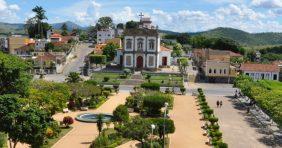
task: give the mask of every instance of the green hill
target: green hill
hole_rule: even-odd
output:
[[[231,39],[236,41],[242,45],[247,46],[252,46],[271,45],[278,45],[282,44],[282,33],[275,33],[271,32],[265,33],[250,33],[242,31],[237,29],[229,28],[224,28],[220,27],[220,28],[213,29],[208,31],[201,32],[190,34],[193,35],[201,35],[205,36],[209,38],[215,38],[222,37]]]

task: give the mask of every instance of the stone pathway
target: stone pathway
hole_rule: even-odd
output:
[[[216,95],[212,96],[209,96],[205,95],[207,96],[207,100],[211,108],[213,108],[216,115],[219,119],[220,129],[223,133],[223,138],[230,148],[236,148],[240,147],[245,148],[262,148],[269,147],[262,142],[266,135],[262,133],[261,129],[256,126],[258,125],[255,125],[256,120],[246,115],[246,113],[245,109],[241,109],[232,99],[224,96],[220,96]],[[223,104],[222,108],[217,108],[216,105],[216,100],[222,100]]]
[[[88,148],[92,141],[97,137],[98,133],[96,124],[92,123],[85,123],[76,121],[73,125],[73,130],[71,131],[57,142],[52,148]],[[105,113],[112,113],[112,112],[118,105],[123,104],[124,104],[127,96],[129,96],[129,93],[125,93],[123,92],[116,95],[109,97],[111,98],[100,107],[96,110],[91,110],[86,112],[100,113],[98,112]],[[74,113],[62,114],[57,114],[53,117],[58,121],[62,121],[63,117],[66,116],[70,116],[74,117],[78,114],[83,112],[72,112]]]
[[[174,97],[174,107],[172,111],[171,110],[169,114],[172,120],[174,120],[175,125],[176,129],[175,133],[170,136],[170,147],[173,148],[187,148],[191,147],[196,148],[208,148],[209,146],[205,144],[208,138],[202,135],[204,131],[200,128],[203,124],[203,123],[200,119],[199,111],[197,110],[198,108],[196,105],[195,98],[191,96],[183,96],[177,95],[175,96]]]

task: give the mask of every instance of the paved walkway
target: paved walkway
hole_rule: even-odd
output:
[[[250,121],[255,121],[255,120],[246,116],[246,112],[245,110],[241,110],[237,105],[235,105],[231,98],[229,98],[222,96],[215,96],[217,95],[211,96],[211,95],[206,97],[209,104],[214,110],[215,113],[218,118],[219,116],[219,122],[221,129],[220,129],[223,133],[223,138],[230,148],[263,148],[268,147],[261,142],[261,140],[267,135],[265,135],[261,133],[259,128],[257,128],[254,124],[250,124]],[[222,100],[223,104],[222,108],[217,108],[216,105],[216,100]]]
[[[92,123],[84,123],[76,121],[73,125],[73,130],[71,131],[54,145],[53,148],[88,148],[92,141],[97,137],[98,133],[97,129],[96,124]],[[112,112],[118,105],[123,104],[124,104],[127,96],[129,96],[129,93],[123,93],[123,92],[116,95],[109,97],[111,98],[100,107],[96,110],[88,111],[86,112],[91,112],[100,113],[98,112],[107,113],[112,113]],[[73,117],[82,112],[72,112],[74,113],[62,114],[57,114],[54,118],[57,120],[62,121],[63,117],[69,115]]]
[[[207,137],[206,137],[202,135],[204,131],[201,128],[202,124],[204,124],[200,121],[200,117],[199,112],[197,109],[196,103],[194,98],[190,96],[182,96],[178,95],[174,97],[174,107],[172,111],[171,110],[169,114],[172,120],[174,120],[175,125],[176,129],[175,133],[170,136],[170,142],[171,140],[170,147],[173,148],[205,148],[210,147],[204,143],[207,141]]]

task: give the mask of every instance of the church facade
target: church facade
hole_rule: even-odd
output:
[[[171,50],[160,45],[160,36],[157,29],[151,28],[150,24],[149,26],[147,23],[145,27],[140,27],[136,29],[126,29],[124,32],[123,48],[119,56],[120,56],[120,63],[124,68],[128,68],[137,70],[141,70],[145,69],[150,70],[155,70],[162,67],[170,67]]]

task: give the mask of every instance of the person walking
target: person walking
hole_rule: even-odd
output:
[[[219,104],[221,109],[221,106],[222,108],[223,103],[221,100]]]
[[[216,103],[217,107],[218,108],[220,104],[219,100],[218,99]]]

